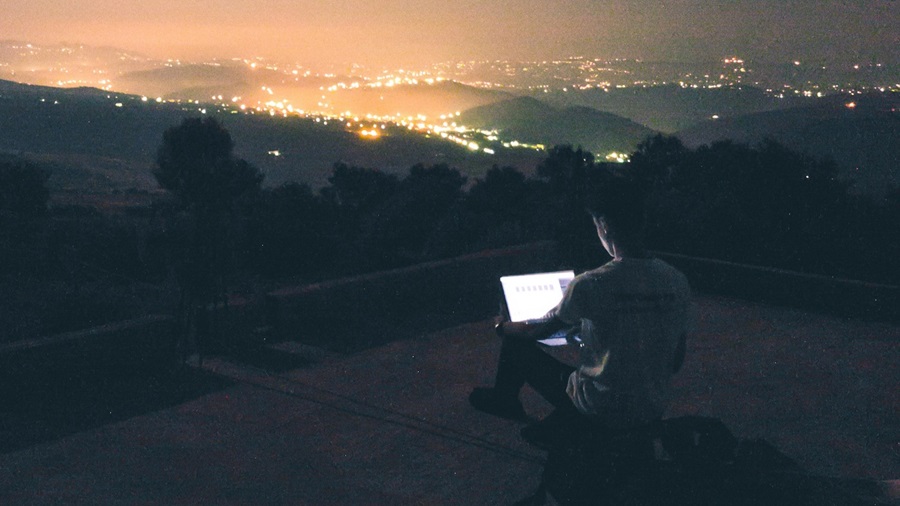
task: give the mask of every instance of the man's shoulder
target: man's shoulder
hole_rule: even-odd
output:
[[[653,258],[654,267],[660,274],[660,276],[668,279],[670,284],[675,284],[680,291],[690,291],[690,286],[686,275],[682,272],[670,264],[658,258]]]
[[[596,268],[584,272],[576,276],[576,280],[580,278],[588,279],[600,277],[622,271],[656,271],[683,276],[680,271],[668,263],[656,257],[641,257],[639,258],[627,258],[619,260],[612,260]]]
[[[635,277],[657,279],[664,284],[668,285],[672,284],[681,285],[685,287],[689,286],[687,278],[682,272],[663,260],[653,257],[629,259],[608,262],[592,270],[586,271],[575,278],[572,283],[579,284],[603,284],[621,282],[626,283]]]
[[[661,259],[653,257],[654,264],[657,268],[666,272],[673,276],[687,279],[686,276],[679,270],[675,267]]]
[[[575,276],[575,278],[570,282],[570,286],[575,285],[589,285],[608,277],[614,273],[617,269],[615,261],[610,261],[600,266],[590,270],[585,271]]]

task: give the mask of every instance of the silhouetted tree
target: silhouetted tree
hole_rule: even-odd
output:
[[[165,131],[157,156],[157,166],[153,173],[161,187],[171,192],[174,198],[175,229],[179,230],[181,251],[178,276],[182,292],[180,312],[184,335],[196,335],[199,349],[203,351],[205,334],[209,334],[210,318],[209,310],[227,306],[225,276],[231,266],[233,249],[239,228],[241,203],[246,201],[259,190],[263,177],[255,167],[233,155],[233,142],[229,133],[216,119],[208,118],[187,118],[179,125]]]
[[[665,183],[669,181],[674,171],[679,167],[688,151],[677,137],[658,134],[646,139],[637,145],[636,151],[630,157],[630,169],[639,177],[646,180],[653,186]]]
[[[172,192],[180,205],[199,213],[234,209],[239,200],[258,190],[263,178],[259,170],[243,160],[233,156],[233,142],[227,130],[213,117],[185,119],[179,126],[168,129],[163,135],[163,141],[157,153],[157,164],[154,175],[161,187]]]
[[[558,241],[560,248],[560,255],[564,262],[576,268],[583,268],[596,265],[599,248],[594,234],[591,220],[583,205],[582,196],[589,174],[597,170],[593,154],[580,148],[576,149],[568,145],[561,145],[550,148],[547,158],[537,166],[537,174],[548,185],[542,190],[546,195],[546,201],[541,208],[539,228]]]
[[[334,166],[332,174],[329,178],[329,185],[322,189],[320,193],[325,201],[330,204],[334,211],[333,218],[337,231],[337,261],[351,272],[365,269],[370,262],[366,257],[362,240],[366,233],[363,229],[363,223],[373,223],[377,219],[372,215],[384,206],[386,202],[395,196],[400,186],[399,177],[375,169],[363,168],[339,163]]]
[[[399,180],[395,175],[385,173],[375,169],[368,169],[339,163],[334,166],[332,175],[328,179],[330,185],[322,189],[322,196],[353,216],[359,216],[369,213],[394,195],[399,188]]]
[[[37,244],[45,234],[39,233],[47,229],[47,206],[49,195],[46,185],[49,175],[46,171],[26,161],[16,158],[2,158],[0,162],[0,274],[14,272],[22,273],[26,272],[35,273],[42,271],[41,260],[36,254],[42,248]]]
[[[477,181],[468,192],[467,203],[472,210],[480,214],[490,214],[520,216],[525,210],[521,208],[527,193],[527,185],[526,176],[513,167],[502,167],[494,166],[488,171],[483,179]]]
[[[401,182],[395,195],[372,212],[362,225],[362,251],[370,265],[381,267],[400,265],[422,260],[435,254],[427,251],[429,245],[438,234],[456,234],[451,221],[444,221],[460,202],[463,195],[462,188],[467,179],[456,170],[442,164],[429,167],[420,164],[410,168],[409,174]]]
[[[832,160],[815,158],[789,149],[769,138],[756,147],[759,159],[757,172],[752,179],[755,184],[748,185],[754,194],[755,200],[748,198],[750,211],[760,215],[780,249],[774,248],[773,256],[781,265],[798,270],[817,272],[840,256],[839,251],[828,252],[836,246],[845,252],[852,252],[856,247],[854,239],[844,225],[849,207],[847,185],[837,179],[838,167]],[[839,262],[853,261],[851,257]],[[760,230],[760,236],[767,232]]]
[[[882,253],[879,264],[884,269],[879,278],[890,284],[900,285],[900,271],[897,267],[897,260],[900,256],[900,234],[891,232],[889,227],[893,226],[895,231],[900,221],[900,188],[895,188],[887,194],[884,203],[884,219],[873,221],[880,227],[888,227],[879,231],[879,237],[882,241],[875,242],[872,246]]]
[[[675,138],[656,136],[642,143],[632,159],[632,170],[653,184],[648,214],[650,244],[653,248],[799,270],[826,271],[838,256],[830,252],[836,241],[842,243],[849,238],[847,186],[836,179],[837,169],[833,162],[817,159],[792,151],[769,139],[756,146],[723,141],[691,150],[686,148]],[[846,250],[851,252],[856,246],[847,243]]]
[[[572,189],[583,183],[586,174],[594,167],[594,157],[592,153],[584,150],[580,147],[574,148],[570,145],[558,145],[550,149],[547,156],[537,167],[537,174],[550,183],[552,191],[564,194],[570,193]]]
[[[49,191],[46,185],[49,178],[48,172],[25,160],[11,158],[9,159],[0,159],[0,235],[5,241],[20,240],[39,229],[44,224],[47,217],[47,206],[49,198]]]
[[[539,239],[534,226],[536,214],[540,212],[541,203],[537,200],[542,197],[535,190],[535,184],[513,167],[494,167],[487,172],[483,179],[477,181],[469,190],[466,197],[466,210],[470,215],[467,221],[470,227],[474,248],[478,249],[510,245]]]
[[[333,271],[337,263],[336,253],[338,232],[335,206],[315,194],[307,184],[288,183],[274,189],[263,191],[258,203],[254,207],[248,233],[248,249],[253,251],[250,258],[255,269],[271,277],[301,275],[308,279],[321,277]]]

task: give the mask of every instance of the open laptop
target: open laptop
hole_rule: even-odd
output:
[[[500,281],[503,290],[507,315],[510,321],[517,322],[523,321],[536,322],[549,319],[549,314],[561,301],[569,284],[575,276],[572,270],[500,277]],[[538,342],[546,345],[555,346],[566,344],[566,331],[561,331]]]

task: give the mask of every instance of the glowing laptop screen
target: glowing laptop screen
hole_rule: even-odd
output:
[[[555,308],[562,299],[568,285],[574,277],[574,271],[563,271],[500,277],[510,320],[516,322],[521,321],[546,319],[548,313]]]

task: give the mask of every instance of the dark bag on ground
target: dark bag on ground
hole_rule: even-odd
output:
[[[765,440],[738,440],[720,420],[706,417],[687,416],[665,420],[646,426],[623,431],[587,431],[565,438],[566,443],[550,448],[545,466],[541,489],[562,505],[748,505],[844,505],[865,504],[832,480],[805,475],[795,462]]]

